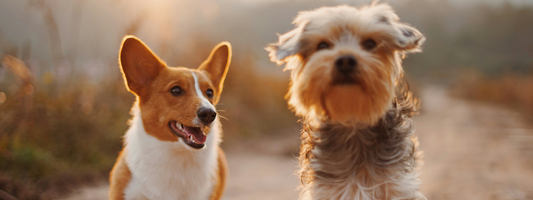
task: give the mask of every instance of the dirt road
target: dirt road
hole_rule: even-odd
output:
[[[422,191],[429,200],[533,200],[533,127],[523,120],[522,116],[514,112],[489,105],[449,98],[442,87],[426,87],[422,92],[423,112],[414,119],[420,143],[420,148],[424,153],[424,164],[421,169]],[[227,155],[230,168],[230,175],[224,200],[270,200],[297,199],[298,194],[295,190],[299,183],[293,172],[297,164],[296,158],[274,151],[252,151],[230,150]],[[107,192],[107,185],[103,184],[93,187],[83,188],[65,200],[89,200],[104,199]],[[289,141],[284,144],[298,145],[297,141]],[[295,137],[288,137],[292,140],[297,139],[298,132],[294,131]]]
[[[423,113],[415,118],[417,133],[420,143],[420,147],[424,152],[424,159],[425,163],[422,168],[422,191],[429,200],[501,200],[512,200],[533,199],[533,127],[525,122],[522,116],[518,113],[484,104],[464,101],[447,97],[442,88],[429,87],[423,90]]]

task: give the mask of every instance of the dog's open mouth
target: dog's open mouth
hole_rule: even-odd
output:
[[[182,138],[186,144],[193,148],[198,149],[200,149],[204,147],[207,136],[204,132],[204,128],[200,127],[194,127],[186,126],[182,124],[175,121],[171,121],[169,125],[174,134]]]

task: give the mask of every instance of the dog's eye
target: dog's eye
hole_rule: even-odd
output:
[[[377,43],[372,39],[369,39],[365,40],[362,44],[362,45],[366,50],[370,50],[374,49],[377,45]]]
[[[324,42],[320,42],[317,46],[317,50],[320,50],[329,48],[330,45],[328,43]]]
[[[213,90],[212,89],[208,89],[206,92],[206,96],[209,98],[213,98]]]
[[[175,86],[171,88],[170,93],[174,96],[180,96],[183,92],[182,88],[178,86]]]

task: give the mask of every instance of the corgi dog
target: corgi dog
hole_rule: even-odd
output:
[[[229,67],[232,54],[230,42],[223,42],[217,45],[206,60],[196,70],[183,67],[169,67],[140,40],[133,36],[127,36],[123,39],[119,54],[119,63],[127,89],[136,96],[136,100],[131,110],[133,117],[124,138],[124,145],[110,174],[110,188],[109,199],[116,200],[207,200],[216,200],[222,197],[228,170],[224,152],[219,147],[221,140],[221,125],[218,119],[215,107],[219,100],[225,78]]]

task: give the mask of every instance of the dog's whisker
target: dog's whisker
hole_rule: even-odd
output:
[[[229,119],[224,116],[220,115],[217,115],[223,119],[228,120],[226,121],[231,121]]]

